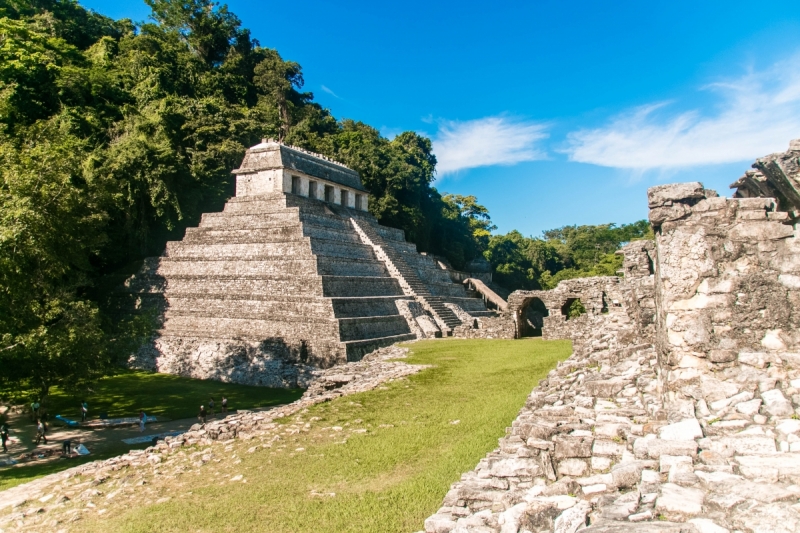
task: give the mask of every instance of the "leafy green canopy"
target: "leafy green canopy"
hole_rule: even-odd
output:
[[[390,141],[362,122],[336,120],[304,91],[301,67],[255,41],[228,7],[206,0],[147,0],[153,21],[136,25],[129,20],[112,20],[82,8],[75,0],[0,0],[0,370],[0,388],[24,385],[45,396],[52,385],[79,387],[103,373],[116,358],[127,353],[148,330],[146,319],[120,319],[111,312],[109,274],[130,269],[131,262],[162,252],[166,240],[180,238],[186,226],[196,225],[202,212],[219,210],[234,190],[230,171],[238,166],[247,147],[268,136],[325,154],[359,171],[373,199],[371,210],[381,223],[402,229],[424,251],[437,251],[458,267],[485,251],[491,226],[487,211],[473,197],[441,196],[432,186],[436,161],[429,140],[409,131]]]
[[[612,224],[589,226],[568,226],[543,232],[543,238],[525,237],[517,231],[491,237],[484,255],[494,268],[496,282],[510,290],[523,289],[552,289],[562,280],[581,277],[615,275],[622,266],[622,257],[614,253],[624,243],[637,239],[652,238],[652,231],[646,219],[632,223],[619,226]]]

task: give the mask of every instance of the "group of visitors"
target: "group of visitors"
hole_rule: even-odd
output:
[[[208,403],[208,411],[204,405],[200,405],[200,411],[198,415],[199,421],[203,424],[205,424],[208,416],[215,417],[215,402],[212,396]],[[226,396],[223,396],[221,402],[221,407],[220,414],[228,414],[228,400]]]
[[[31,403],[30,417],[36,424],[36,430],[35,445],[47,444],[47,416],[38,400]],[[214,398],[210,397],[209,402],[205,405],[201,405],[198,417],[201,423],[205,424],[209,416],[213,418],[216,414],[216,404]],[[0,422],[0,436],[3,452],[8,453],[8,445],[10,429],[7,421],[3,418]],[[65,457],[71,455],[74,448],[71,439],[65,439],[62,443],[62,452]],[[87,401],[83,399],[80,403],[81,423],[86,422],[89,410]],[[144,432],[148,418],[144,410],[139,410],[139,432]],[[225,395],[221,397],[220,414],[224,415],[228,414],[228,399]]]

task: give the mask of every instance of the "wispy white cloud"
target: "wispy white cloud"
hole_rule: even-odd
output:
[[[751,160],[768,153],[785,150],[789,140],[800,136],[800,72],[796,67],[800,54],[760,72],[752,71],[737,79],[708,85],[700,89],[713,92],[714,107],[710,110],[671,111],[677,106],[675,101],[655,103],[629,110],[613,119],[605,126],[594,129],[585,129],[569,133],[566,151],[570,160],[610,167],[644,170],[677,168],[698,165],[728,163]]]
[[[339,96],[332,90],[326,86],[325,85],[321,85],[321,90],[326,93],[329,94],[338,99],[342,98]]]
[[[437,158],[437,168],[440,175],[451,174],[465,169],[496,165],[511,165],[521,162],[546,158],[546,153],[538,146],[539,142],[548,137],[545,124],[521,120],[503,116],[496,116],[467,121],[441,121],[433,142],[433,151]]]

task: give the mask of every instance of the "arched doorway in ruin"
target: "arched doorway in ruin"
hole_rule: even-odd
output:
[[[549,312],[545,304],[541,299],[535,297],[528,300],[523,306],[520,311],[520,326],[519,337],[542,337],[543,318],[549,316]]]
[[[586,309],[579,298],[568,298],[562,306],[561,309],[561,313],[567,321],[578,317],[586,313]]]

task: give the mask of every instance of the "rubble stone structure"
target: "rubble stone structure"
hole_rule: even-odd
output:
[[[793,220],[800,217],[800,139],[790,141],[789,149],[785,152],[772,154],[758,159],[746,173],[729,187],[735,190],[734,197],[739,198],[774,198],[778,204],[779,210],[786,212]]]
[[[439,511],[424,522],[427,533],[466,532],[660,532],[703,533],[800,532],[800,313],[800,242],[784,201],[766,197],[724,198],[696,183],[652,187],[647,194],[656,242],[636,241],[624,246],[623,278],[590,278],[563,282],[553,291],[517,291],[508,298],[509,313],[493,320],[512,324],[515,337],[534,329],[527,309],[536,299],[547,312],[539,324],[543,338],[573,338],[574,353],[538,385],[496,449],[450,488]],[[563,309],[573,299],[581,299],[587,313],[568,320]]]
[[[249,149],[236,175],[236,196],[228,201],[222,212],[204,214],[199,227],[188,229],[182,242],[169,242],[162,257],[146,259],[144,268],[127,282],[127,290],[138,294],[143,305],[158,309],[163,323],[156,337],[133,358],[132,365],[186,376],[273,386],[305,386],[314,370],[357,359],[379,347],[418,337],[449,335],[455,327],[492,314],[480,298],[470,297],[432,257],[419,253],[400,230],[382,226],[367,212],[368,198],[357,172],[321,156],[269,140]]]

